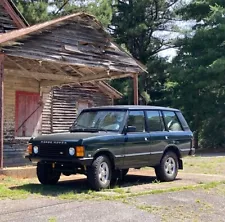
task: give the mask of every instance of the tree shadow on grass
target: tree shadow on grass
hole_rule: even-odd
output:
[[[39,194],[39,195],[55,197],[65,194],[69,194],[70,193],[75,194],[79,194],[83,193],[84,194],[89,192],[90,188],[86,179],[75,179],[77,180],[72,180],[60,181],[55,185],[43,185],[39,183],[35,183],[23,184],[24,185],[10,187],[10,189],[15,190],[20,190],[25,191],[31,194]]]
[[[138,175],[134,175],[131,174],[127,175],[121,182],[120,179],[117,183],[118,186],[122,188],[124,188],[140,185],[149,184],[162,183],[157,180],[156,176],[152,176]],[[176,180],[180,180],[178,177]]]
[[[89,194],[91,189],[88,183],[87,179],[74,179],[72,180],[60,181],[55,185],[42,185],[38,183],[31,183],[18,186],[9,187],[11,188],[9,189],[16,190],[20,190],[25,191],[31,194],[38,194],[43,196],[47,196],[56,197],[65,194],[65,195],[70,194]],[[139,185],[156,183],[158,182],[156,178],[157,177],[152,176],[136,175],[128,174],[123,180],[119,180],[115,183],[112,185],[111,189],[115,188],[126,188]]]

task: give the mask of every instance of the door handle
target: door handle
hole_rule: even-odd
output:
[[[165,136],[165,139],[168,140],[168,136]]]

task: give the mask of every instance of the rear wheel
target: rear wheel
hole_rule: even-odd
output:
[[[39,180],[41,184],[46,185],[53,185],[57,183],[60,178],[61,173],[57,171],[54,171],[50,164],[42,163],[43,162],[38,162],[37,167],[37,174],[38,180]]]
[[[156,168],[155,166],[155,172],[158,180],[159,180],[163,182],[173,181],[176,177],[178,172],[178,160],[177,156],[174,152],[168,151],[170,152],[165,153],[162,159],[161,158],[160,166],[159,164]]]
[[[111,163],[107,156],[102,155],[102,156],[97,157],[93,162],[91,166],[88,168],[87,175],[88,181],[93,189],[98,190],[109,188],[112,176],[112,172]]]

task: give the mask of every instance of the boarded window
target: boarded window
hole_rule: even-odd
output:
[[[40,103],[40,96],[38,93],[34,93],[17,91],[16,94],[16,128],[15,130],[16,136],[21,137],[30,137],[39,131],[41,126],[40,121],[41,114],[42,110],[42,107]]]

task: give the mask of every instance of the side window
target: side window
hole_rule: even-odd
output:
[[[164,130],[164,126],[162,124],[162,119],[160,114],[159,111],[148,111],[146,112],[147,116],[147,121],[148,127],[150,132],[158,131],[162,131]]]
[[[179,121],[175,113],[171,111],[163,111],[165,122],[166,125],[169,131],[183,131]]]
[[[136,128],[136,132],[144,132],[145,130],[145,121],[144,112],[142,111],[130,111],[129,114],[127,125],[130,126],[135,126]]]
[[[182,125],[184,130],[189,130],[189,127],[184,117],[181,112],[178,112],[176,113]]]

